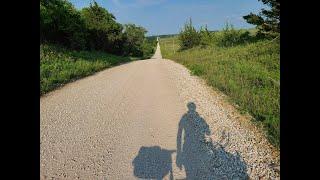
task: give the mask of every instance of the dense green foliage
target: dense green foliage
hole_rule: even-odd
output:
[[[210,42],[211,44],[213,38],[213,34],[211,33],[210,32],[207,28],[207,25],[204,29],[202,26],[199,32],[200,44],[203,47],[210,45]]]
[[[186,23],[185,24],[183,29],[178,36],[180,50],[183,50],[195,47],[199,45],[203,47],[214,45],[217,45],[223,47],[228,47],[240,44],[256,41],[262,38],[263,37],[254,36],[250,36],[250,32],[247,30],[236,30],[233,26],[232,24],[226,23],[226,25],[221,32],[214,31],[210,31],[205,27],[201,27],[200,30],[196,30],[194,26],[193,28],[191,18],[190,21]]]
[[[167,38],[160,39],[161,50],[164,58],[171,59],[186,66],[195,75],[200,76],[206,80],[209,85],[220,90],[230,97],[234,103],[238,105],[240,109],[250,113],[254,117],[254,121],[265,129],[266,134],[271,143],[280,148],[280,108],[279,104],[280,92],[280,47],[279,40],[272,40],[256,37],[256,33],[246,30],[235,30],[232,26],[228,26],[219,32],[209,32],[205,29],[200,30],[201,38],[200,45],[186,50],[182,50],[181,41],[179,46],[179,37]]]
[[[191,17],[188,23],[187,21],[184,26],[184,27],[180,33],[178,37],[179,39],[181,49],[186,49],[194,47],[200,44],[200,35],[197,30],[193,27]]]
[[[87,47],[91,50],[99,50],[108,52],[116,54],[121,54],[122,52],[123,37],[122,36],[122,25],[116,22],[115,17],[105,9],[101,7],[95,2],[88,7],[81,9],[81,15],[85,21],[87,33]]]
[[[83,49],[85,46],[85,41],[86,37],[85,32],[86,31],[85,27],[85,23],[80,14],[73,6],[70,2],[62,0],[40,0],[40,42],[45,42],[43,41],[58,43],[67,47],[75,49]]]
[[[257,25],[255,33],[245,30],[236,30],[232,25],[227,23],[224,29],[219,32],[214,32],[202,27],[198,32],[194,27],[191,20],[185,24],[180,34],[176,37],[161,39],[161,46],[163,57],[175,60],[190,69],[193,74],[205,78],[209,84],[227,94],[241,109],[249,112],[254,118],[256,123],[262,125],[266,131],[267,136],[271,143],[280,149],[280,108],[279,104],[280,92],[280,48],[279,39],[276,38],[271,40],[268,38],[280,35],[280,2],[275,0],[260,0],[265,4],[269,6],[269,10],[263,9],[259,15],[252,13],[243,17],[248,23]],[[173,43],[178,41],[178,45]]]
[[[280,31],[280,1],[274,0],[258,0],[261,1],[271,9],[262,9],[260,13],[258,14],[251,13],[248,15],[242,17],[248,22],[248,23],[256,25],[259,31],[258,30],[258,35],[263,36],[275,36],[279,35]]]
[[[115,17],[105,9],[99,6],[95,1],[87,7],[77,11],[72,4],[65,0],[40,0],[40,80],[40,94],[43,94],[61,85],[73,80],[92,74],[97,71],[131,60],[129,57],[145,58],[149,58],[153,55],[156,45],[156,40],[148,39],[145,38],[146,30],[142,27],[131,24],[123,25],[117,22]]]
[[[228,47],[251,42],[258,40],[258,37],[254,36],[250,36],[250,32],[247,30],[236,30],[233,26],[232,24],[226,23],[226,25],[224,29],[223,28],[222,33],[213,33],[213,38],[211,42],[222,47]]]
[[[156,50],[157,41],[154,39],[150,39],[146,38],[145,40],[144,38],[144,41],[142,45],[143,53],[143,57],[141,58],[145,59],[148,59],[152,57]]]
[[[124,27],[124,36],[125,38],[124,51],[126,55],[142,56],[143,55],[143,51],[142,46],[144,42],[144,35],[147,31],[142,27],[137,26],[133,24],[126,24]]]
[[[126,57],[122,57],[105,53],[100,51],[79,51],[67,49],[60,46],[44,44],[40,46],[40,94],[43,94],[61,85],[76,79],[93,74],[97,71],[116,65],[120,63],[127,62],[133,60],[133,58]]]
[[[149,48],[145,49],[146,45],[145,36],[147,32],[144,28],[133,24],[123,25],[117,22],[115,16],[99,5],[95,1],[88,6],[80,10],[76,10],[72,4],[65,0],[40,0],[40,43],[51,43],[58,44],[71,49],[78,50],[90,50],[103,51],[109,53],[120,55],[128,55],[133,56],[148,57]]]

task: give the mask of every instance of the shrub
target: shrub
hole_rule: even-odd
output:
[[[208,31],[207,26],[204,28],[201,27],[200,32],[199,30],[200,40],[200,45],[203,47],[210,46],[208,45],[212,44],[212,34]]]
[[[124,43],[124,53],[125,55],[134,56],[139,56],[139,57],[143,56],[143,44],[145,39],[145,35],[147,32],[143,27],[134,25],[135,24],[125,24],[124,27],[124,32],[123,32],[125,40]]]
[[[157,43],[156,39],[146,39],[148,38],[144,39],[143,46],[142,44],[143,58],[146,59],[151,58],[151,57],[155,52],[156,45]]]
[[[179,36],[178,36],[181,49],[188,49],[199,45],[201,40],[200,38],[200,34],[198,33],[194,27],[193,27],[191,18],[190,17],[190,21],[185,23],[183,30],[180,32]]]
[[[222,32],[223,37],[221,38],[220,45],[223,46],[232,46],[240,42],[241,40],[240,36],[241,36],[240,32],[234,29],[233,25],[228,23],[226,23],[226,25]]]
[[[226,25],[224,29],[220,32],[219,33],[215,33],[214,40],[213,40],[216,45],[223,47],[229,47],[233,46],[247,43],[251,42],[255,42],[260,39],[262,39],[263,38],[256,35],[250,35],[250,32],[247,30],[238,30],[234,29],[233,25],[228,23],[226,23]]]

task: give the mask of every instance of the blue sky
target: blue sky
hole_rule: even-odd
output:
[[[194,25],[198,28],[201,26],[207,25],[209,30],[218,30],[223,28],[226,21],[227,21],[233,24],[235,28],[249,28],[254,27],[243,20],[242,16],[252,12],[256,13],[260,11],[261,8],[265,8],[261,1],[255,0],[95,0],[99,5],[105,8],[115,16],[118,22],[122,24],[129,23],[133,23],[145,27],[148,31],[147,35],[151,35],[174,34],[179,32],[183,26],[184,23],[191,17]],[[92,0],[69,0],[78,10],[89,5]]]

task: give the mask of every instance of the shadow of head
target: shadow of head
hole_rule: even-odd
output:
[[[172,173],[172,161],[171,154],[176,151],[174,150],[169,150],[163,149],[158,146],[146,147],[142,146],[144,147],[141,147],[138,154],[133,161],[134,171],[134,175],[139,178],[143,178],[145,179],[149,178],[156,179],[161,179],[169,173],[169,172]]]
[[[187,105],[189,111],[195,111],[196,109],[196,107],[195,103],[191,102],[190,101]]]

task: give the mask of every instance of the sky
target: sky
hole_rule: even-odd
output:
[[[255,0],[95,0],[99,5],[105,8],[116,17],[117,22],[122,24],[133,23],[141,26],[147,29],[147,36],[154,35],[174,34],[179,33],[185,22],[191,17],[193,24],[196,28],[207,25],[209,30],[221,30],[227,21],[235,26],[235,28],[250,28],[255,27],[247,22],[241,17],[250,13],[250,12],[257,13],[259,12],[261,8],[266,8],[261,1]],[[92,0],[68,0],[78,9],[89,6],[89,5]]]

